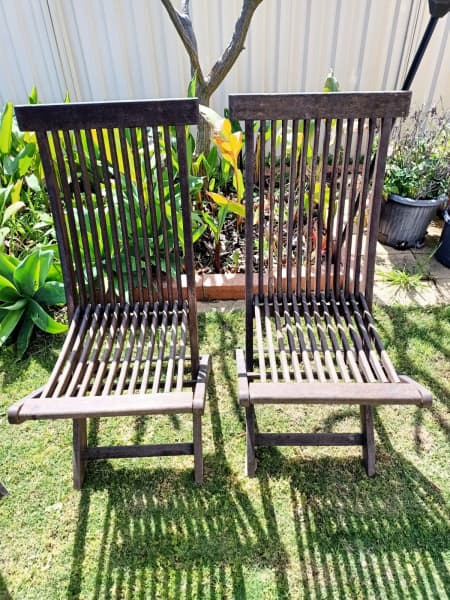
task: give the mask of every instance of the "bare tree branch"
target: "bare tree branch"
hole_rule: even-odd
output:
[[[212,68],[206,80],[207,88],[210,96],[214,92],[229,72],[244,48],[244,43],[247,35],[251,20],[256,9],[263,0],[243,0],[241,13],[236,23],[232,39],[220,58],[216,62]]]
[[[192,71],[197,73],[197,81],[201,86],[205,86],[205,79],[201,67],[198,54],[197,42],[189,12],[189,0],[182,0],[181,5],[181,12],[177,11],[170,0],[161,0],[177,32],[181,39],[189,57]]]

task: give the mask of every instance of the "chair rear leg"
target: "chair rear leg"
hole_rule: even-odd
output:
[[[363,459],[367,474],[370,478],[376,474],[375,448],[373,414],[373,406],[360,406],[361,425],[363,437]]]
[[[193,433],[194,455],[194,474],[195,482],[199,484],[203,483],[203,461],[202,438],[202,414],[198,413],[193,413]]]
[[[246,407],[246,473],[248,477],[254,477],[256,469],[255,442],[256,423],[254,406],[252,405]]]
[[[87,463],[87,460],[85,456],[85,451],[87,447],[87,418],[81,419],[73,419],[73,484],[75,489],[80,490],[84,481]]]

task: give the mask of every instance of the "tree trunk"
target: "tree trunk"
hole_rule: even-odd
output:
[[[210,149],[211,141],[211,133],[210,128],[207,122],[204,118],[200,116],[200,118],[197,130],[197,135],[195,149],[195,153],[198,157],[202,153],[207,155]],[[199,103],[206,106],[209,106],[210,99],[210,95],[201,90],[197,88],[197,95],[199,99]]]

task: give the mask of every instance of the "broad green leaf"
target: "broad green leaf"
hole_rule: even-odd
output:
[[[11,102],[8,102],[5,107],[2,116],[0,123],[0,153],[4,155],[8,155],[10,151],[12,142],[13,109],[13,106]]]
[[[45,312],[44,310],[37,302],[30,298],[28,310],[28,313],[34,324],[44,331],[48,333],[55,334],[65,332],[67,329],[67,325],[58,322]]]
[[[226,198],[223,195],[213,192],[206,191],[207,195],[218,205],[225,208],[229,211],[241,217],[245,217],[245,209],[244,205]]]
[[[36,143],[27,143],[21,152],[17,155],[16,159],[18,162],[18,166],[19,176],[24,176],[27,172],[32,164],[35,157],[36,151]]]
[[[24,180],[20,179],[14,184],[11,194],[11,202],[14,203],[18,203],[20,199],[23,182],[23,181]]]
[[[14,273],[16,268],[19,263],[18,259],[10,255],[3,253],[5,252],[0,252],[0,275],[6,278],[12,283],[14,283]]]
[[[39,288],[44,284],[47,278],[54,256],[53,250],[38,250],[40,266],[39,269]]]
[[[7,209],[5,210],[4,215],[2,221],[2,225],[6,223],[10,218],[20,211],[26,206],[24,202],[20,201],[9,205]]]
[[[38,104],[38,98],[37,89],[35,85],[34,84],[29,94],[29,104]]]
[[[30,175],[25,177],[25,181],[26,181],[28,187],[33,191],[38,192],[42,190],[41,185],[39,180],[35,174],[34,173]]]
[[[19,292],[11,281],[2,275],[0,275],[0,301],[8,302],[17,300],[21,297]]]
[[[24,354],[28,347],[30,341],[34,326],[34,322],[28,314],[25,314],[23,319],[17,336],[16,345],[16,349],[18,358],[22,358]]]
[[[53,305],[64,304],[66,300],[64,285],[63,283],[56,281],[48,281],[41,286],[38,290],[34,296],[34,299],[40,303],[48,305]]]
[[[40,265],[39,252],[35,251],[24,258],[15,269],[14,276],[14,282],[21,292],[26,296],[32,298],[39,287]]]
[[[9,234],[10,230],[9,227],[0,227],[0,249],[4,247],[4,244],[6,239]]]
[[[20,299],[16,301],[11,304],[6,304],[0,305],[0,310],[14,311],[19,310],[26,307],[28,301],[24,298],[20,298]]]
[[[2,210],[4,206],[8,201],[13,189],[13,184],[11,184],[1,189],[0,190],[0,210]]]
[[[217,224],[213,219],[208,213],[204,213],[203,218],[205,222],[213,234],[214,238],[217,243],[218,239],[219,241],[220,231]]]
[[[20,320],[23,314],[25,309],[21,309],[16,311],[9,311],[5,312],[3,317],[0,323],[0,347],[4,344],[14,330],[17,324]]]
[[[192,98],[196,97],[197,74],[196,70],[194,74],[194,75],[189,83],[187,92],[187,96],[188,98]]]

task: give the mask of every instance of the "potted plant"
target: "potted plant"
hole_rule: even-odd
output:
[[[450,187],[450,111],[439,113],[434,108],[428,111],[419,110],[408,119],[398,124],[393,131],[391,146],[387,159],[384,189],[386,200],[382,206],[378,238],[380,242],[399,249],[422,246],[428,225],[435,216],[439,208],[444,208],[447,201]]]

